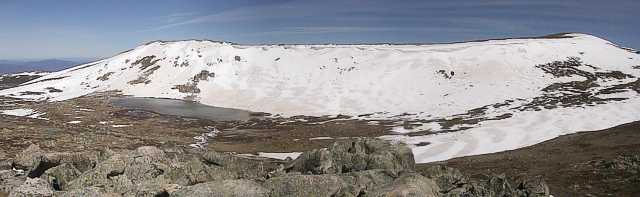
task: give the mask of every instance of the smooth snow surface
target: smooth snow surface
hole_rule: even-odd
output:
[[[303,153],[299,152],[283,153],[270,153],[260,152],[259,151],[258,156],[263,157],[271,158],[275,159],[284,160],[287,158],[295,159],[301,155]]]
[[[42,118],[41,116],[45,115],[45,113],[38,112],[32,109],[25,109],[19,108],[21,109],[2,110],[0,110],[0,114],[8,115],[13,116],[19,116],[37,119],[42,119],[47,120],[47,118]]]
[[[426,141],[429,145],[413,147],[417,162],[439,161],[454,157],[495,152],[527,146],[565,134],[585,130],[601,129],[628,122],[640,120],[640,100],[632,84],[640,74],[640,55],[596,37],[584,34],[569,34],[564,38],[513,39],[434,45],[275,45],[253,46],[203,41],[154,42],[110,58],[49,74],[18,87],[0,91],[0,96],[53,101],[65,100],[96,92],[116,90],[130,96],[182,99],[196,101],[206,105],[270,113],[284,116],[303,115],[370,115],[357,118],[376,120],[391,119],[404,121],[425,120],[418,125],[398,125],[391,130],[393,134],[382,138],[402,141],[416,145]],[[585,81],[585,76],[555,76],[536,66],[556,61],[564,61],[573,56],[585,64],[578,68],[591,74],[619,72],[633,77],[613,78],[599,78],[593,82],[598,86],[588,87],[587,92],[617,88],[616,92],[592,95],[587,98],[573,97],[580,102],[595,98],[622,98],[593,103],[567,104],[576,100],[560,100],[551,107],[537,103],[543,96],[550,97],[561,94],[572,95],[574,90],[559,89],[554,91],[544,90],[556,84]],[[462,121],[458,124],[448,125],[442,122],[455,122],[457,116],[488,105],[481,115],[473,114],[469,116],[486,118],[481,121]],[[517,109],[528,103],[540,104],[540,111]],[[441,134],[422,135],[411,137],[407,135],[418,131],[428,131]]]
[[[27,116],[32,114],[35,113],[35,110],[31,109],[14,109],[10,110],[5,110],[1,111],[2,114],[14,116]]]
[[[411,144],[416,144],[422,142],[432,143],[427,146],[412,148],[417,163],[424,163],[445,160],[456,157],[491,153],[515,149],[536,144],[565,134],[569,134],[581,131],[591,131],[604,129],[618,125],[640,120],[640,97],[636,99],[614,103],[599,105],[587,108],[567,108],[539,111],[530,111],[519,113],[511,118],[485,122],[479,127],[463,131],[411,137],[405,136],[383,136],[382,139],[397,140]]]

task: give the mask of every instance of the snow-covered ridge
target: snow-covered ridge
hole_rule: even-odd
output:
[[[225,42],[197,41],[152,42],[109,58],[46,75],[15,88],[0,90],[0,96],[56,101],[73,98],[96,92],[116,90],[131,96],[188,99],[214,106],[289,115],[353,115],[372,114],[361,118],[374,119],[398,119],[410,123],[392,129],[399,135],[383,136],[387,139],[398,140],[413,144],[417,162],[437,161],[459,156],[489,153],[531,145],[564,134],[585,130],[597,130],[640,119],[640,55],[633,50],[622,48],[606,40],[585,34],[564,34],[551,37],[492,40],[445,44],[413,45],[239,45]]]
[[[238,45],[223,42],[199,41],[153,42],[110,58],[86,64],[44,76],[21,87],[0,91],[0,95],[36,99],[65,100],[98,91],[119,90],[132,96],[191,99],[210,105],[292,115],[316,115],[339,114],[355,115],[385,111],[389,114],[414,113],[437,116],[449,115],[463,112],[471,107],[477,107],[499,102],[515,97],[522,98],[532,97],[540,93],[540,89],[556,82],[565,80],[546,75],[536,65],[575,56],[590,64],[611,70],[623,70],[627,73],[639,73],[631,67],[640,63],[638,55],[617,47],[606,40],[584,34],[569,34],[566,38],[512,39],[450,44],[422,45],[268,45],[260,46]],[[20,92],[44,92],[38,95],[25,95]],[[63,91],[48,91],[52,88]]]

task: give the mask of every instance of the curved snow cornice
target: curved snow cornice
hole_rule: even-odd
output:
[[[501,38],[483,39],[463,41],[449,42],[439,42],[431,43],[427,42],[423,43],[388,43],[384,42],[370,43],[308,43],[304,44],[298,43],[268,43],[246,44],[227,41],[214,40],[204,39],[196,39],[174,40],[157,40],[148,42],[141,45],[142,46],[155,44],[164,45],[173,43],[188,42],[204,42],[220,44],[227,44],[243,46],[292,46],[299,45],[320,46],[329,45],[327,46],[340,45],[348,46],[351,45],[412,45],[416,46],[425,45],[433,45],[452,44],[465,43],[482,42],[504,40],[511,40],[534,39],[561,39],[565,38],[586,37],[591,37],[599,39],[606,40],[590,34],[585,33],[573,32],[567,32],[565,33],[558,33],[541,36],[527,37],[515,37]]]

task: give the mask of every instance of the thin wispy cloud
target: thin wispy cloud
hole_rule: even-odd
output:
[[[188,19],[197,15],[196,13],[192,12],[182,12],[178,13],[173,13],[169,15],[162,17],[167,23],[174,23]]]
[[[235,9],[227,10],[212,14],[195,16],[185,20],[173,22],[153,28],[147,30],[151,31],[155,31],[178,27],[187,25],[207,23],[225,23],[245,21],[263,20],[268,19],[285,17],[289,17],[299,12],[292,7],[285,5],[263,5],[261,6],[255,6],[243,7]]]
[[[315,27],[291,27],[283,28],[279,30],[271,31],[258,32],[250,35],[258,36],[265,35],[276,35],[299,34],[317,34],[340,33],[354,33],[377,32],[445,32],[450,31],[463,32],[467,32],[474,31],[474,29],[466,28],[444,27],[365,27],[343,26],[317,26]]]
[[[133,1],[126,4],[110,1],[86,2],[9,1],[0,6],[0,18],[12,20],[0,20],[0,26],[5,27],[0,33],[0,41],[7,49],[0,49],[3,55],[17,57],[36,55],[43,56],[65,56],[60,54],[77,52],[68,47],[61,46],[56,50],[44,50],[40,44],[81,46],[86,56],[107,56],[152,40],[204,39],[223,40],[240,43],[336,43],[399,42],[404,43],[427,42],[451,42],[463,40],[542,35],[568,31],[589,33],[608,39],[623,46],[640,48],[640,37],[636,36],[640,23],[635,14],[640,7],[640,0],[619,0],[612,2],[593,0],[472,0],[425,1],[421,0],[390,1],[386,0],[326,0],[320,1],[298,0],[199,1],[181,0],[177,1],[165,1],[161,4],[144,1]],[[28,41],[29,45],[22,48],[14,47]],[[61,8],[75,11],[68,13],[60,12]]]

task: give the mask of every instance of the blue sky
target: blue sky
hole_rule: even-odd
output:
[[[262,0],[258,1],[240,0],[227,1],[199,0],[142,0],[128,1],[106,0],[0,0],[0,59],[25,59],[75,57],[106,57],[153,40],[209,39],[248,44],[265,43],[378,43],[383,42],[406,43],[430,43],[506,37],[536,36],[560,32],[582,32],[597,35],[627,47],[640,48],[640,1],[634,0],[602,1],[598,0],[566,1],[552,0],[516,1],[450,0],[446,1],[408,0],[399,1],[365,0]]]

